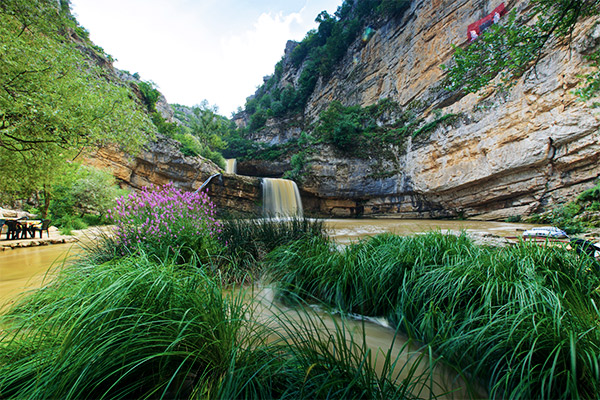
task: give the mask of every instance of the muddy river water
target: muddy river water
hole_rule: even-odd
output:
[[[355,241],[365,236],[371,236],[385,232],[407,235],[430,231],[462,231],[503,236],[518,236],[524,230],[528,229],[532,225],[491,222],[465,221],[415,220],[382,219],[342,219],[338,220],[327,220],[325,225],[329,233],[334,239],[343,244]],[[22,248],[0,252],[0,310],[12,303],[13,299],[24,291],[39,287],[45,279],[51,278],[52,272],[48,273],[50,267],[60,267],[68,257],[72,257],[81,251],[77,244],[63,244],[49,246]],[[403,340],[394,337],[394,330],[376,321],[363,321],[355,320],[348,323],[348,329],[357,333],[356,338],[363,338],[362,332],[364,328],[366,341],[374,354],[381,353],[381,349],[388,349],[394,342],[392,354],[398,355],[403,346]],[[445,373],[438,373],[436,379],[440,384],[444,381],[451,381],[447,386],[460,388],[454,397],[459,398],[467,394],[462,391],[463,383],[454,380],[455,376]],[[260,289],[261,303],[269,302],[270,297],[268,289]],[[264,305],[264,314],[270,314],[269,307]],[[409,352],[400,356],[404,358],[411,356]],[[334,320],[328,320],[326,324],[334,325]],[[441,387],[437,392],[444,391]],[[383,359],[383,353],[379,358]]]

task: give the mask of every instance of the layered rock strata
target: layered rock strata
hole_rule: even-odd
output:
[[[261,190],[260,179],[251,177],[244,177],[223,174],[222,170],[212,162],[201,157],[187,157],[179,151],[177,143],[169,139],[162,138],[149,144],[135,156],[119,150],[116,146],[101,148],[91,154],[86,158],[85,163],[104,170],[110,171],[117,179],[121,186],[137,190],[154,185],[164,185],[168,183],[187,191],[194,191],[199,189],[212,175],[221,174],[213,179],[205,188],[213,201],[221,210],[242,214],[256,214],[260,213]]]
[[[490,89],[485,93],[456,96],[441,89],[444,72],[439,65],[449,62],[453,53],[452,45],[466,46],[466,29],[468,24],[489,13],[500,2],[489,0],[424,0],[412,2],[411,9],[399,20],[391,20],[379,26],[367,44],[359,40],[351,46],[342,63],[327,82],[320,80],[304,112],[306,128],[334,100],[350,105],[369,106],[383,99],[392,99],[405,109],[416,103],[425,104],[424,116],[428,122],[433,118],[432,110],[437,109],[439,114],[460,114],[459,121],[450,125],[441,124],[425,138],[407,139],[404,148],[390,148],[395,154],[393,158],[358,159],[339,154],[325,147],[316,149],[311,157],[304,182],[300,185],[305,205],[320,213],[343,216],[393,213],[408,217],[464,216],[485,219],[501,219],[513,215],[527,214],[571,200],[578,193],[592,186],[600,174],[600,114],[597,108],[581,101],[573,93],[589,65],[584,57],[600,46],[600,29],[594,20],[577,24],[570,46],[554,42],[534,68],[528,72],[505,94]],[[289,137],[278,123],[271,122],[264,130],[266,141]],[[508,9],[522,12],[528,4],[522,1],[505,1]],[[301,71],[284,71],[285,79],[293,81]],[[270,126],[276,126],[277,130],[271,133]]]

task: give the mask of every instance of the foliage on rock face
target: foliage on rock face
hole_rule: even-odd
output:
[[[62,173],[66,165],[65,161],[76,156],[89,146],[117,142],[129,150],[136,150],[147,138],[147,133],[152,132],[151,124],[145,114],[130,97],[129,89],[110,83],[106,71],[90,62],[84,57],[78,46],[67,37],[77,26],[70,16],[57,8],[56,3],[49,0],[7,0],[0,2],[0,191],[14,192],[27,195],[41,187],[51,185],[54,179]]]
[[[451,124],[460,116],[456,114],[448,114],[442,115],[439,111],[435,113],[434,120],[424,124],[424,119],[416,116],[411,110],[401,110],[398,104],[388,99],[384,99],[377,104],[366,107],[355,106],[345,107],[339,102],[335,101],[321,114],[313,134],[319,142],[330,144],[339,150],[356,156],[367,155],[380,150],[384,146],[394,145],[401,146],[409,136],[416,137],[431,131],[443,123]]]
[[[290,165],[291,169],[284,174],[283,178],[290,179],[299,182],[303,180],[305,172],[305,168],[310,164],[308,158],[310,154],[313,154],[314,150],[313,145],[314,139],[305,132],[302,132],[298,142],[299,151],[292,155],[290,159]]]
[[[485,87],[496,77],[500,76],[501,86],[506,87],[514,84],[515,80],[535,64],[541,56],[547,43],[553,38],[569,41],[576,23],[584,18],[600,15],[600,0],[533,0],[533,7],[531,12],[518,18],[513,11],[509,17],[492,26],[465,49],[455,47],[456,52],[452,63],[442,67],[448,70],[447,90],[463,90],[474,93]],[[587,74],[584,80],[584,88],[579,90],[583,98],[590,98],[597,92],[600,85],[600,77],[598,73],[598,63],[600,49],[596,49],[592,55],[588,56],[595,71]],[[528,21],[535,18],[535,23],[529,25]]]
[[[261,143],[246,139],[243,135],[244,131],[238,131],[227,138],[228,145],[223,154],[228,158],[235,158],[239,160],[259,160],[272,161],[279,160],[288,155],[296,153],[301,150],[299,140],[293,138],[287,142],[273,145],[265,143]]]
[[[320,114],[319,118],[311,128],[312,133],[302,132],[301,137],[282,144],[272,145],[257,143],[244,138],[243,132],[239,131],[228,139],[229,144],[225,154],[230,158],[262,160],[272,161],[289,159],[291,169],[285,173],[284,177],[297,181],[301,181],[310,163],[310,157],[316,144],[330,145],[339,151],[354,157],[371,157],[375,155],[380,158],[393,157],[392,148],[404,149],[408,138],[423,137],[441,125],[452,125],[460,118],[460,114],[443,114],[438,110],[434,110],[433,116],[429,122],[417,115],[424,107],[419,104],[412,104],[403,109],[391,99],[383,99],[378,103],[367,107],[353,106],[344,106],[338,101],[333,102]]]
[[[582,85],[576,90],[576,94],[582,99],[587,101],[596,96],[600,93],[600,49],[588,55],[586,55],[586,59],[590,62],[590,66],[592,69],[592,71],[587,73],[582,76]],[[598,105],[597,101],[595,104]]]
[[[223,152],[224,157],[229,158],[235,158],[239,160],[244,159],[252,159],[255,151],[261,147],[258,143],[248,139],[244,137],[242,130],[236,130],[226,139],[227,143],[227,148]]]

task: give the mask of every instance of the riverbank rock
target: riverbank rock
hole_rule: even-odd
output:
[[[0,219],[5,218],[25,218],[32,219],[37,217],[36,215],[25,211],[8,209],[0,207]]]
[[[85,163],[111,172],[115,176],[122,187],[138,190],[153,185],[163,185],[170,183],[179,188],[186,191],[196,191],[212,176],[216,176],[206,188],[212,201],[219,207],[221,212],[247,214],[255,215],[261,207],[261,187],[259,178],[227,174],[211,161],[199,156],[195,157],[189,157],[182,154],[179,149],[177,142],[167,138],[161,137],[156,141],[148,144],[144,150],[135,155],[128,154],[113,146],[100,148],[85,159]]]

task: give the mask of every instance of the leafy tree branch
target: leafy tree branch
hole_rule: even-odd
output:
[[[468,93],[474,93],[486,87],[498,76],[500,77],[500,87],[511,87],[522,74],[536,65],[541,58],[548,42],[553,38],[570,42],[577,22],[583,19],[600,14],[600,0],[532,0],[533,7],[530,12],[518,17],[513,10],[508,17],[491,27],[465,48],[455,47],[455,54],[451,64],[441,66],[448,71],[446,79],[446,88],[451,91],[462,90]],[[595,87],[593,75],[591,80],[587,82],[588,87]]]

